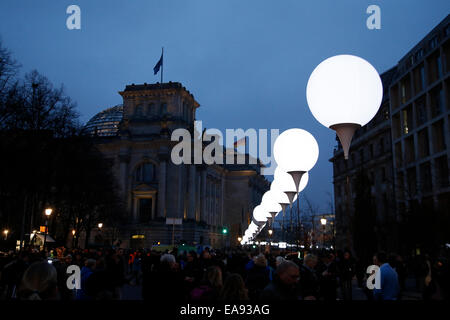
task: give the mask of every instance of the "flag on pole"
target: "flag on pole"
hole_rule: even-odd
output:
[[[238,146],[246,146],[246,138],[248,137],[243,137],[245,138],[242,138],[234,142],[234,147],[236,150]]]
[[[154,71],[154,75],[156,75],[159,71],[161,67],[163,64],[163,52],[160,59],[161,60],[159,60],[153,69]]]

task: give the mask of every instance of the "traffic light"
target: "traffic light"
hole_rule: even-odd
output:
[[[225,234],[223,235],[228,234],[228,228],[227,227],[223,227],[222,230],[222,234]]]

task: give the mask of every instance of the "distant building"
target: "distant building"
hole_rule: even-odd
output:
[[[450,132],[450,14],[391,69],[381,75],[384,88],[383,102],[379,111],[373,120],[358,130],[352,142],[348,161],[344,161],[342,149],[339,143],[334,155],[330,160],[333,164],[337,243],[337,248],[354,247],[352,236],[356,232],[354,218],[356,198],[361,189],[361,182],[358,175],[367,177],[366,182],[370,185],[373,225],[377,245],[381,249],[399,250],[406,249],[402,244],[405,240],[401,227],[419,211],[430,216],[421,216],[424,222],[432,218],[432,214],[436,214],[437,224],[448,229],[450,225],[442,226],[450,221],[450,186],[449,182]],[[419,227],[418,233],[426,232]],[[439,236],[442,241],[446,237]],[[372,219],[368,213],[368,220]]]
[[[260,173],[260,165],[224,165],[186,164],[176,165],[172,163],[170,155],[171,149],[177,142],[171,141],[171,132],[178,128],[184,128],[193,133],[195,114],[199,105],[191,93],[179,83],[170,82],[162,84],[127,85],[124,91],[120,92],[124,104],[100,112],[87,123],[86,129],[94,138],[99,149],[107,159],[112,161],[128,219],[127,223],[120,227],[119,239],[124,247],[149,247],[158,242],[171,245],[173,225],[166,225],[166,218],[182,218],[182,225],[176,225],[174,235],[176,243],[212,245],[217,247],[237,244],[237,239],[245,230],[250,220],[253,209],[260,201],[264,192],[269,189],[269,183]],[[228,229],[228,234],[221,233],[224,227]]]

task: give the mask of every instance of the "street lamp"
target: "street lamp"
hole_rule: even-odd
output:
[[[5,240],[7,240],[7,238],[9,231],[8,229],[5,229],[3,232],[5,236]]]
[[[46,210],[45,208],[45,214],[46,218],[45,223],[45,228],[44,239],[43,250],[45,251],[46,244],[46,240],[48,231],[48,221],[53,211],[51,208],[47,208]]]
[[[237,239],[239,243],[242,241],[242,237],[239,236]]]
[[[322,247],[325,247],[325,229],[327,221],[327,219],[323,218],[321,218],[320,221],[322,225],[323,230],[322,235]]]
[[[103,228],[103,223],[98,223],[98,227],[101,232],[102,226]]]
[[[314,117],[323,125],[333,130],[335,130],[343,147],[345,159],[348,159],[348,152],[354,132],[360,127],[368,123],[376,114],[381,104],[383,93],[383,86],[379,75],[375,68],[367,61],[359,57],[351,55],[338,55],[329,58],[320,63],[314,70],[309,78],[306,91],[307,101],[309,107]]]
[[[302,129],[294,128],[285,131],[278,136],[274,143],[273,152],[275,160],[282,169],[291,175],[295,183],[297,194],[298,192],[298,188],[303,174],[311,170],[317,162],[319,154],[319,147],[317,142],[313,135]]]

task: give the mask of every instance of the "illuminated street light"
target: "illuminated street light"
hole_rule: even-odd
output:
[[[47,208],[46,210],[45,208],[45,214],[48,218],[52,213],[54,211],[50,208]]]
[[[44,210],[46,218],[45,222],[45,226],[44,241],[43,248],[45,252],[46,243],[46,241],[48,230],[48,221],[53,211],[51,208],[48,208]]]
[[[239,243],[240,242],[242,241],[242,237],[239,236],[237,239]]]
[[[103,223],[98,223],[98,228],[101,230],[103,226]]]
[[[271,229],[269,229],[268,232],[270,236],[273,234],[273,230]]]
[[[329,58],[320,63],[314,70],[309,78],[306,91],[307,101],[309,107],[314,117],[323,125],[333,130],[335,130],[343,147],[345,159],[348,159],[348,152],[354,132],[360,127],[368,123],[376,114],[381,104],[383,93],[383,86],[379,75],[375,68],[367,61],[359,57],[351,55],[338,55]]]
[[[7,240],[7,238],[9,231],[8,229],[5,229],[3,232],[5,236],[5,240]]]
[[[72,235],[75,236],[76,232],[75,228],[73,231],[72,229]]]
[[[327,221],[327,219],[323,218],[321,218],[320,221],[323,226],[326,225]]]

